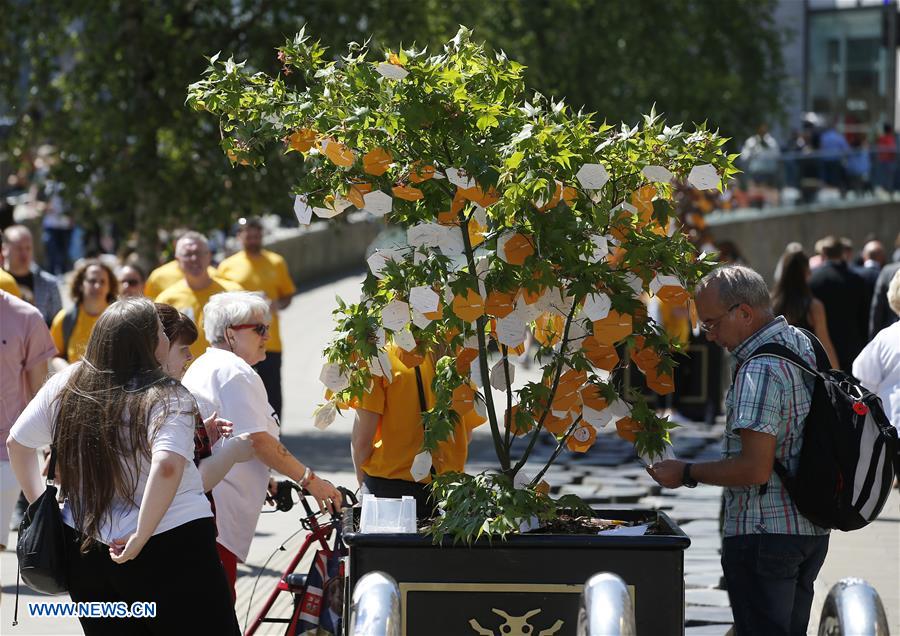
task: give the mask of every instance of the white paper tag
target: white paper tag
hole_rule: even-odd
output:
[[[392,211],[392,197],[379,190],[372,191],[363,195],[364,203],[364,210],[377,217],[382,217]]]
[[[662,166],[650,165],[643,168],[642,173],[648,180],[656,182],[669,182],[673,177],[672,173],[666,168]]]
[[[709,163],[704,165],[696,166],[689,172],[688,180],[691,185],[698,189],[714,189],[718,188],[720,180],[715,168]]]
[[[451,183],[462,189],[469,189],[475,186],[475,181],[469,177],[465,171],[461,169],[451,167],[446,169],[446,177]]]
[[[414,337],[408,327],[394,333],[393,339],[395,344],[403,350],[409,352],[413,351],[416,347],[416,342]]]
[[[417,247],[436,247],[438,243],[438,239],[442,231],[442,226],[436,223],[422,222],[407,228],[407,243],[412,246]]]
[[[597,234],[592,234],[590,239],[593,244],[593,250],[589,260],[592,263],[597,263],[606,257],[609,253],[609,249],[608,242],[605,236]]]
[[[392,64],[388,62],[381,62],[376,67],[376,71],[384,77],[388,79],[397,80],[403,80],[408,75],[408,71],[400,66]]]
[[[416,482],[419,482],[426,478],[430,473],[432,466],[432,458],[431,453],[427,451],[419,452],[414,458],[410,470],[411,475]]]
[[[508,347],[513,348],[518,346],[524,342],[525,338],[525,324],[516,311],[497,321],[497,327],[498,339],[500,343]]]
[[[465,245],[461,227],[453,226],[445,227],[441,226],[438,238],[438,246],[443,254],[450,257],[463,255],[465,251]]]
[[[410,315],[409,306],[406,302],[396,299],[394,299],[386,305],[382,310],[382,324],[385,329],[389,329],[396,332],[405,328],[410,323]]]
[[[314,417],[314,426],[320,430],[325,430],[333,423],[336,418],[337,411],[335,403],[333,401],[329,401],[315,410]]]
[[[322,383],[329,389],[334,392],[339,392],[349,387],[349,378],[346,374],[341,372],[340,367],[337,363],[326,363],[321,370],[319,378]]]
[[[607,169],[601,164],[584,164],[579,170],[576,176],[579,182],[585,190],[598,190],[602,188],[609,179],[609,175]]]
[[[293,208],[299,224],[304,225],[308,225],[311,220],[313,211],[311,207],[309,206],[305,197],[301,195],[296,195]]]
[[[484,388],[484,383],[481,372],[480,360],[480,356],[474,359],[470,364],[470,373],[471,383],[478,388]]]
[[[609,296],[603,293],[593,293],[587,295],[584,302],[583,309],[584,314],[592,321],[602,320],[608,316],[611,308],[611,300]]]
[[[410,289],[409,299],[409,303],[415,311],[422,313],[428,313],[437,311],[440,299],[436,292],[430,286],[418,286]]]
[[[414,325],[420,329],[425,329],[433,321],[428,318],[422,313],[414,309],[412,311],[412,321]]]
[[[507,391],[506,373],[504,365],[504,359],[502,358],[494,364],[490,372],[490,382],[491,386],[503,392]],[[515,379],[515,372],[516,368],[513,364],[509,363],[509,384],[512,385]]]

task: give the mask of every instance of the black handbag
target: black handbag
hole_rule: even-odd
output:
[[[54,484],[56,458],[55,449],[51,446],[46,491],[27,507],[19,528],[16,548],[20,577],[31,589],[45,594],[54,595],[67,593],[65,543],[62,515],[57,500],[57,488]]]

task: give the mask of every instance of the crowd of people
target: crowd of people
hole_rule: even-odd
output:
[[[743,142],[737,162],[744,173],[730,189],[736,207],[758,207],[815,202],[830,192],[843,199],[849,192],[857,197],[878,195],[883,199],[900,192],[900,158],[897,132],[887,122],[875,133],[862,132],[859,125],[852,121],[826,123],[812,114],[803,121],[801,127],[792,131],[787,139],[779,143],[766,124],[760,124],[756,132]]]
[[[281,364],[276,314],[288,306],[295,289],[283,258],[262,248],[262,226],[258,219],[242,219],[236,234],[243,249],[212,268],[210,247],[202,234],[187,231],[176,240],[175,259],[145,276],[137,265],[127,264],[115,270],[103,259],[84,259],[69,277],[70,306],[63,310],[58,279],[34,263],[30,231],[16,224],[3,231],[0,308],[4,394],[0,404],[2,443],[0,459],[0,548],[5,550],[17,496],[22,507],[43,493],[41,472],[52,454],[64,497],[69,591],[73,601],[156,600],[160,609],[152,633],[183,631],[192,614],[205,632],[238,633],[234,612],[220,610],[234,605],[237,563],[245,560],[266,495],[275,487],[269,476],[271,469],[296,481],[329,512],[343,505],[340,492],[280,444]],[[84,617],[81,624],[88,634],[145,632],[146,624]]]

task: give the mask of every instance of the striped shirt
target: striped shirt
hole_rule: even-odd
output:
[[[815,367],[815,354],[811,344],[803,333],[787,324],[783,317],[778,317],[748,338],[732,351],[733,363],[738,370],[726,397],[726,429],[723,444],[723,457],[735,457],[741,453],[741,440],[737,430],[744,429],[770,434],[776,438],[775,456],[792,475],[797,471],[805,419],[810,410],[814,379],[791,364],[773,357],[758,358],[742,364],[757,348],[767,343],[781,344],[798,354],[811,365]],[[758,534],[823,535],[829,531],[815,525],[800,515],[778,476],[773,470],[768,480],[765,494],[761,495],[759,485],[725,488],[725,536]]]

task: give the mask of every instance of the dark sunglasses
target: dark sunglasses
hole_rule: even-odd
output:
[[[269,330],[269,325],[261,323],[256,323],[252,324],[247,324],[233,325],[230,327],[234,330],[241,330],[250,329],[254,330],[256,334],[262,337],[266,336]]]

